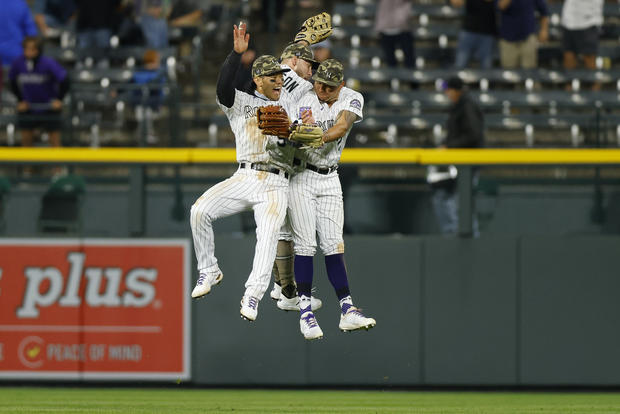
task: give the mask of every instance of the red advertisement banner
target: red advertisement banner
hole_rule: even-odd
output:
[[[189,242],[184,240],[35,239],[0,239],[0,378],[33,379],[147,379],[190,379]]]

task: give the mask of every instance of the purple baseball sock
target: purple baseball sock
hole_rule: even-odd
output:
[[[311,296],[311,291],[313,279],[313,256],[305,256],[295,255],[294,264],[294,268],[295,278],[297,286],[298,296],[307,296],[309,299]]]
[[[335,254],[333,255],[325,256],[325,261],[328,277],[336,293],[339,300],[351,295],[348,283],[347,274],[343,254]]]

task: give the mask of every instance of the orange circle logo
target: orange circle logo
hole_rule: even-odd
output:
[[[43,339],[37,336],[30,336],[23,339],[18,346],[18,358],[23,365],[29,368],[35,369],[40,367],[43,365],[44,351],[44,343]]]

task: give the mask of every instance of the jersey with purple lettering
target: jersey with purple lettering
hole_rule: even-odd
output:
[[[285,141],[275,136],[264,135],[258,127],[256,112],[258,107],[273,105],[289,105],[289,101],[298,100],[307,89],[297,88],[291,92],[283,93],[279,101],[272,101],[257,92],[252,95],[235,89],[234,105],[229,108],[217,101],[219,105],[227,117],[235,137],[237,161],[255,163],[271,164],[281,168],[288,172],[292,172],[292,159],[295,149],[292,145],[287,145]]]
[[[243,163],[233,176],[209,188],[192,206],[190,220],[199,272],[206,274],[212,284],[221,272],[215,253],[214,235],[212,222],[218,219],[252,209],[254,213],[257,239],[252,269],[245,284],[245,295],[254,296],[260,300],[267,288],[271,277],[271,271],[276,255],[278,233],[284,223],[288,201],[288,179],[280,170],[293,173],[293,156],[296,148],[286,141],[275,136],[263,135],[257,124],[256,112],[258,107],[270,105],[286,104],[288,100],[298,100],[305,91],[302,87],[298,87],[287,93],[282,93],[280,101],[272,101],[257,92],[251,94],[236,90],[231,108],[219,103],[226,115],[235,136],[237,161]],[[251,163],[264,164],[263,169],[251,169]],[[274,171],[272,167],[280,168]]]
[[[350,130],[342,138],[325,144],[320,148],[298,150],[295,156],[305,161],[301,163],[304,167],[310,164],[314,167],[328,169],[320,172],[307,168],[292,177],[289,184],[288,213],[293,236],[295,254],[305,256],[315,256],[317,244],[317,233],[322,253],[327,256],[344,253],[343,227],[344,223],[344,210],[341,183],[336,168]],[[314,92],[305,95],[289,109],[296,117],[301,118],[301,112],[310,108],[316,122],[325,131],[331,128],[344,110],[355,114],[357,122],[363,118],[363,95],[343,86],[336,101],[330,106],[319,101]]]
[[[342,111],[348,111],[356,115],[356,120],[353,122],[360,122],[363,118],[363,110],[364,98],[360,93],[344,86],[340,91],[338,99],[331,107],[327,104],[319,101],[314,91],[305,94],[301,99],[292,102],[292,106],[286,107],[290,117],[294,119],[301,119],[301,114],[304,110],[311,109],[314,118],[317,124],[322,128],[324,132],[333,127]],[[325,144],[319,148],[305,150],[295,155],[318,167],[332,167],[338,164],[350,130],[344,134],[344,136],[334,141]]]

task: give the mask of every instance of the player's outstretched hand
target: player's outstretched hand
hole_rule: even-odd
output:
[[[246,33],[246,24],[240,21],[239,26],[235,25],[233,26],[234,46],[234,51],[238,53],[243,53],[248,49],[250,36],[249,33]]]

